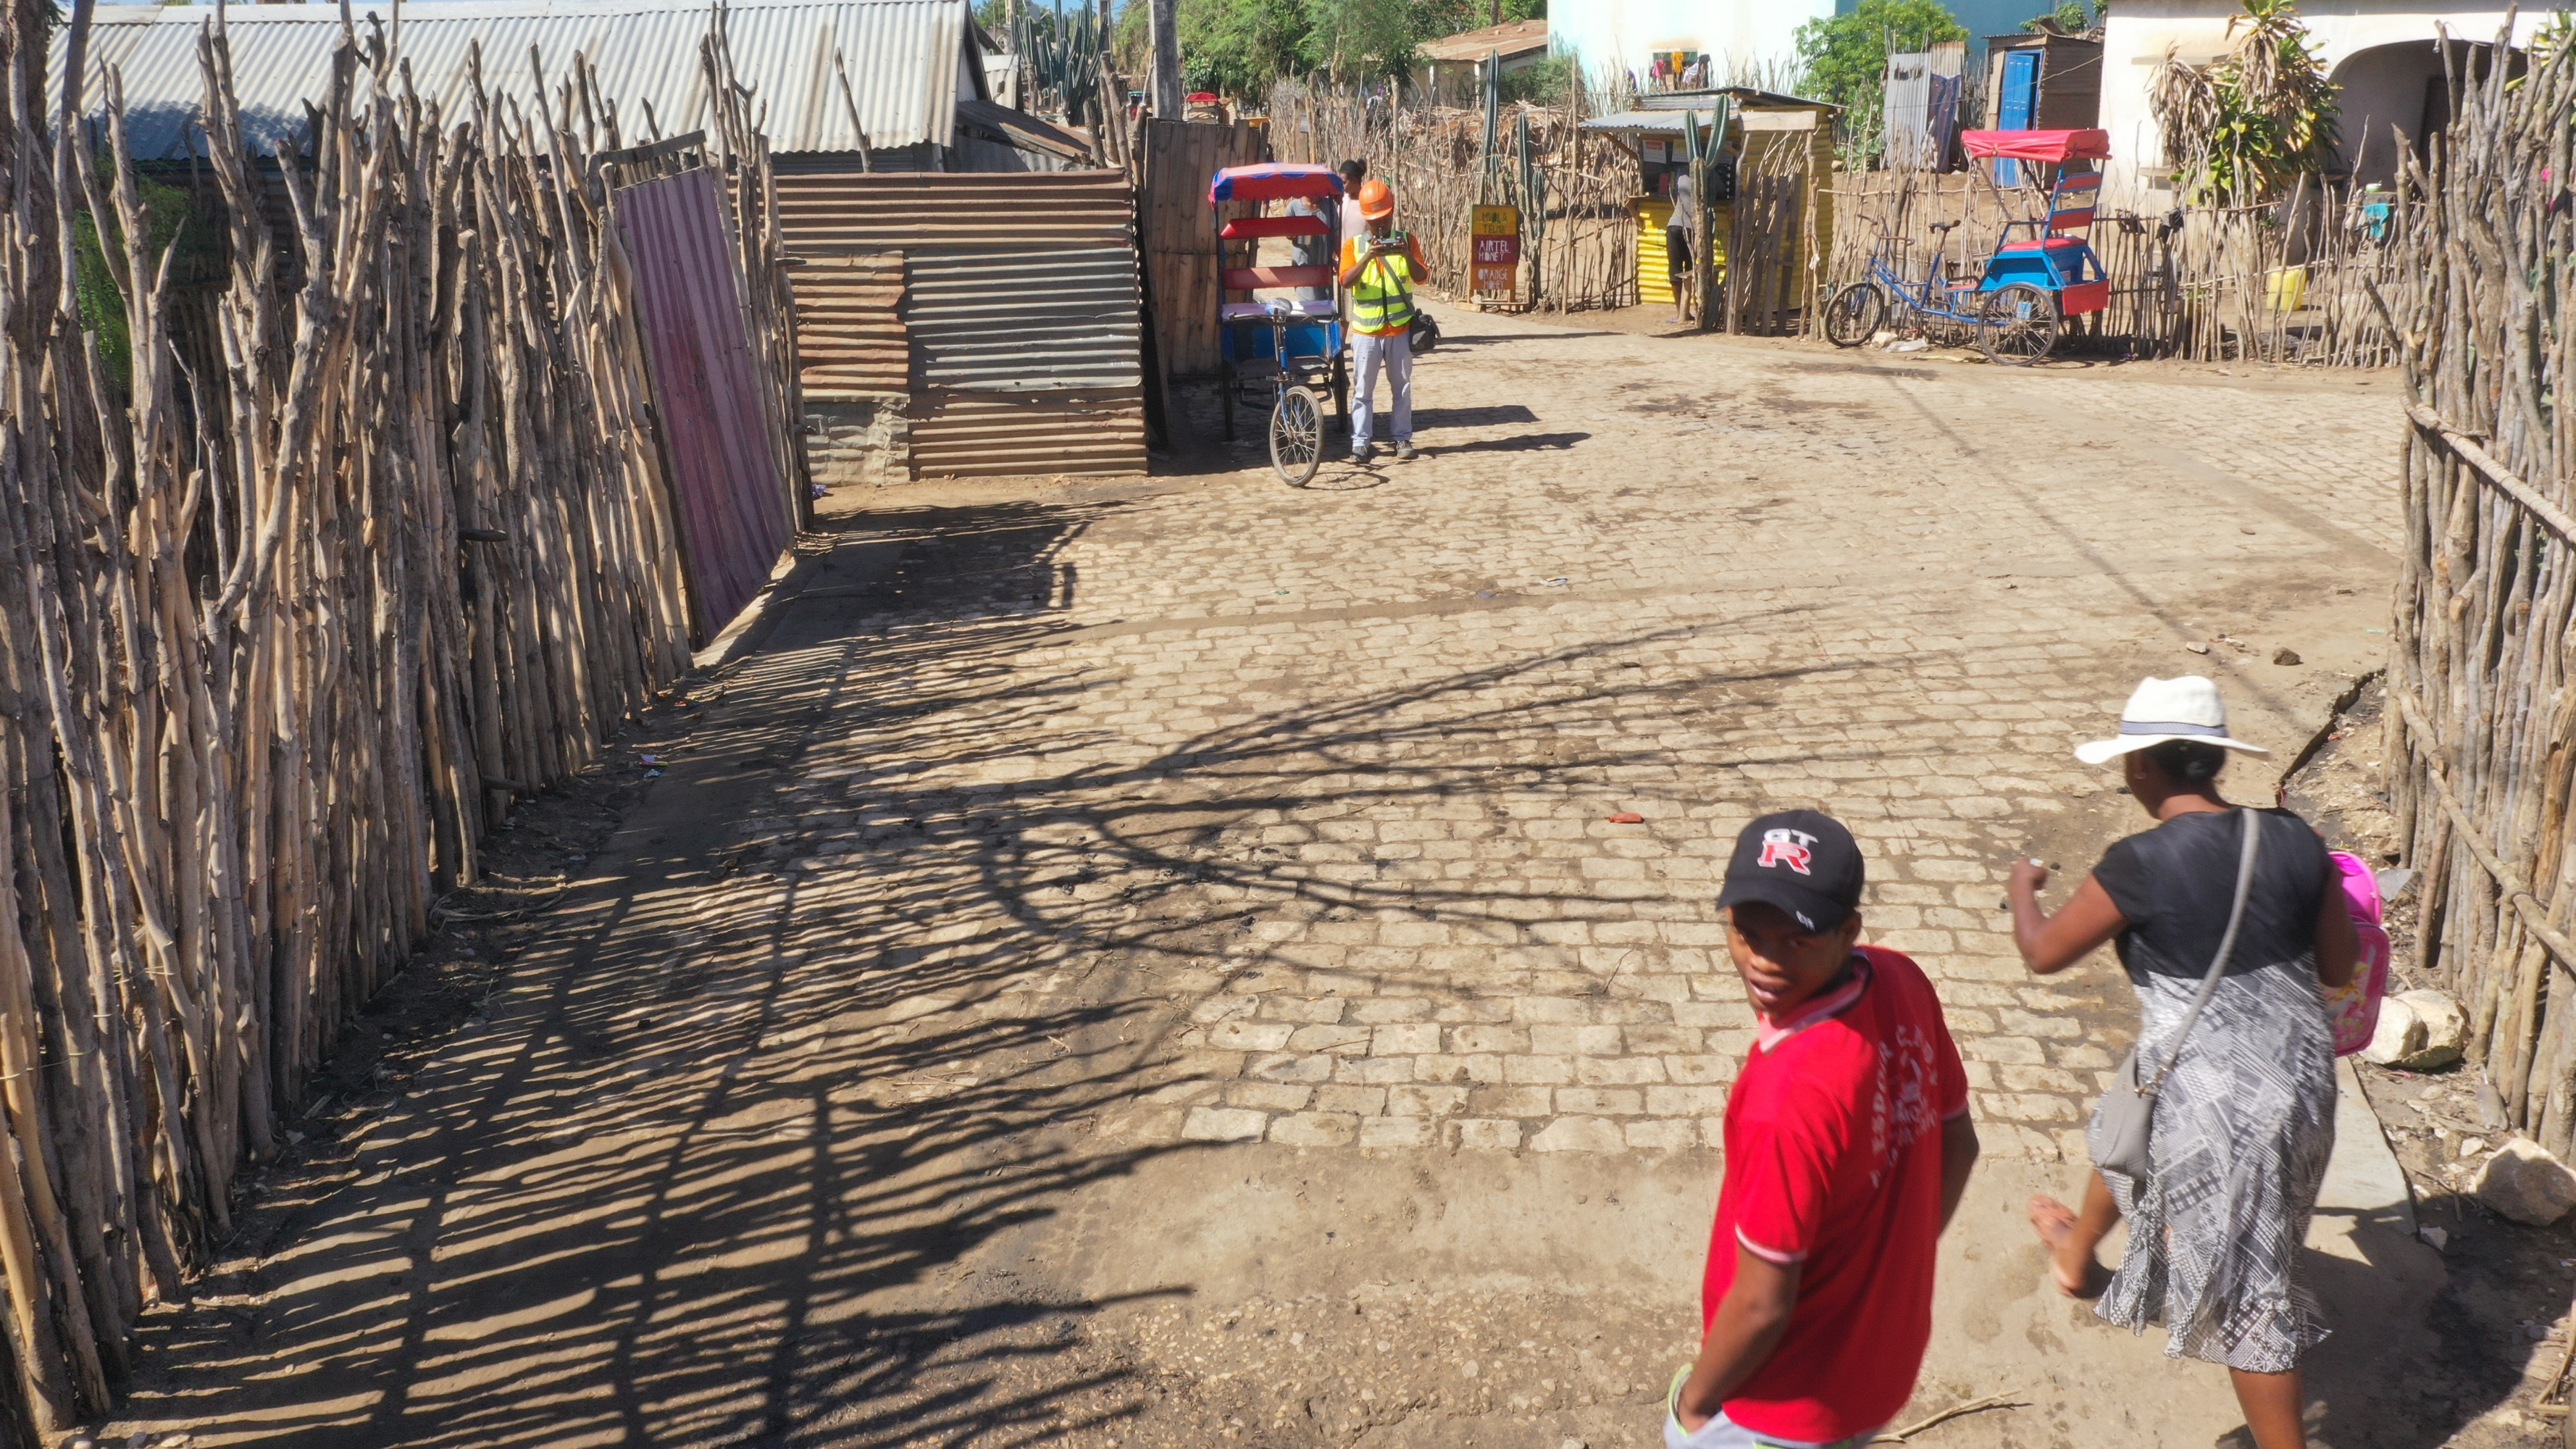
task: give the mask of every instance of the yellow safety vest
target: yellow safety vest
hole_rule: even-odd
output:
[[[1410,325],[1414,315],[1407,253],[1373,259],[1364,266],[1349,292],[1353,305],[1353,326],[1364,332],[1387,334]]]

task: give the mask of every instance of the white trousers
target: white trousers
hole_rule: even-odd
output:
[[[1409,442],[1412,434],[1412,362],[1407,331],[1381,336],[1353,331],[1352,336],[1353,359],[1356,373],[1351,408],[1353,447],[1370,444],[1375,417],[1373,396],[1381,369],[1386,374],[1392,398],[1391,439],[1396,442]]]

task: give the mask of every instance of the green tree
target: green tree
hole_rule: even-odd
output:
[[[1186,87],[1242,97],[1265,97],[1274,79],[1298,70],[1312,26],[1304,0],[1183,0],[1178,19],[1183,78]]]
[[[2061,34],[2081,35],[2090,28],[2092,21],[2082,0],[2059,0],[2054,9],[2049,15],[2025,20],[2021,25],[2022,31],[2035,33],[2052,27]]]
[[[1306,58],[1310,67],[1343,79],[1404,81],[1417,69],[1419,44],[1452,32],[1440,7],[1413,4],[1406,0],[1312,0],[1313,25],[1306,40]]]
[[[126,296],[116,277],[125,260],[123,226],[111,212],[103,239],[93,214],[84,209],[74,214],[76,299],[82,324],[97,333],[110,384],[122,398],[130,393],[132,353]],[[146,266],[157,267],[165,253],[177,248],[174,283],[202,285],[220,273],[224,263],[224,241],[215,226],[200,216],[188,192],[140,174],[134,179],[148,225],[145,241]],[[114,154],[102,146],[95,162],[103,185],[113,192]],[[147,288],[155,278],[147,276],[140,280]],[[109,262],[109,248],[115,249],[115,264]]]
[[[1181,0],[1177,19],[1184,81],[1189,87],[1249,98],[1265,97],[1273,81],[1290,74],[1324,73],[1344,82],[1408,79],[1420,69],[1419,47],[1425,42],[1467,29],[1547,17],[1546,0],[1257,0]],[[1116,17],[1115,48],[1121,69],[1141,74],[1149,47],[1144,0],[1127,0]]]
[[[1801,93],[1845,107],[1848,116],[1876,117],[1882,103],[1886,58],[1890,53],[1918,51],[1938,42],[1968,39],[1968,31],[1939,0],[1861,0],[1850,12],[1802,23],[1794,37],[1802,70]]]
[[[2207,68],[2184,65],[2169,52],[2151,84],[2149,99],[2165,161],[2176,168],[2178,187],[2193,200],[2245,205],[2279,196],[2299,175],[2321,173],[2333,164],[2339,149],[2337,92],[2292,0],[2245,0],[2245,11],[2230,18],[2231,49]]]

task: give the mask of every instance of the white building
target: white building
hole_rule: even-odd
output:
[[[1776,0],[1762,5],[1741,0],[1576,0],[1551,6],[1550,41],[1555,54],[1573,54],[1588,77],[1610,70],[1627,71],[1643,83],[1657,56],[1678,53],[1711,57],[1717,73],[1706,83],[1720,84],[1750,76],[1765,68],[1795,64],[1795,31],[1802,22],[1834,14],[1834,0]]]
[[[2428,128],[2438,130],[2450,114],[2439,38],[2447,31],[2462,69],[2474,72],[2508,20],[2501,5],[2420,0],[2302,0],[2299,10],[2318,52],[2338,86],[2344,167],[2361,183],[2388,183],[2397,173],[2401,147],[2415,148]],[[2239,8],[2230,0],[2120,0],[2110,8],[2105,35],[2100,121],[2111,137],[2113,156],[2106,168],[2105,204],[2150,209],[2172,205],[2175,200],[2148,99],[2153,74],[2169,51],[2186,64],[2206,64],[2229,48],[2228,21]],[[2550,19],[2546,7],[2532,7],[2515,19],[2511,43],[2519,49]]]
[[[1576,55],[1587,77],[1608,69],[1627,71],[1642,84],[1657,57],[1678,53],[1708,56],[1713,64],[1706,85],[1746,84],[1785,92],[1797,89],[1796,31],[1806,21],[1830,17],[1849,6],[1833,0],[1562,0],[1550,8],[1549,31],[1553,53]],[[1979,61],[1984,37],[2015,32],[2023,21],[2052,12],[2053,0],[1944,0],[1970,34],[1971,65]]]

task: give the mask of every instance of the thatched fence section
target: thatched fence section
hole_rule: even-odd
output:
[[[478,842],[519,795],[583,769],[625,719],[687,667],[687,609],[611,193],[590,158],[619,144],[615,116],[577,74],[531,111],[472,86],[463,114],[443,115],[380,44],[344,38],[307,149],[266,176],[246,148],[220,29],[201,41],[220,285],[183,300],[130,170],[112,76],[106,134],[85,145],[81,95],[45,96],[47,20],[39,0],[11,0],[0,34],[10,81],[0,107],[0,800],[0,1266],[9,1402],[0,1440],[59,1430],[107,1411],[147,1307],[186,1298],[190,1275],[231,1228],[241,1163],[263,1160],[342,1020],[384,983],[436,919],[441,893],[476,880]],[[739,213],[756,233],[766,166],[717,43],[705,55]],[[113,366],[77,277],[85,218],[97,217],[131,367]],[[69,88],[85,73],[86,5],[71,18]]]
[[[2208,362],[2253,361],[2360,367],[2384,367],[2394,360],[2395,346],[2368,294],[2402,273],[2406,201],[2395,193],[2330,194],[2308,182],[2282,201],[2256,206],[2191,206],[2152,216],[2102,209],[2089,234],[2112,285],[2110,307],[2081,320],[2066,346]],[[2002,193],[1971,174],[1896,169],[1842,174],[1835,177],[1835,228],[1829,288],[1861,278],[1885,228],[1903,245],[1890,262],[1911,281],[1937,246],[1947,278],[1973,279],[2007,220],[2043,216],[2047,193],[2027,184]],[[1961,223],[1944,236],[1929,229],[1939,220]]]
[[[1635,303],[1635,221],[1627,206],[1637,189],[1636,161],[1617,145],[1577,129],[1586,112],[1575,93],[1558,105],[1504,107],[1489,151],[1483,111],[1444,107],[1415,107],[1392,111],[1353,92],[1322,91],[1283,81],[1270,98],[1269,137],[1276,160],[1330,165],[1365,158],[1372,177],[1387,181],[1398,197],[1398,224],[1421,237],[1435,290],[1463,296],[1469,291],[1472,208],[1481,203],[1521,207],[1524,233],[1523,299],[1539,310],[1570,311]],[[1522,168],[1524,126],[1528,167]]]
[[[2391,803],[2422,893],[2418,974],[2455,992],[2471,1018],[2471,1053],[2501,1095],[2512,1124],[2564,1158],[2576,1140],[2576,859],[2567,836],[2571,786],[2576,783],[2576,683],[2566,651],[2576,604],[2576,411],[2565,406],[2576,354],[2563,309],[2576,283],[2576,221],[2567,204],[2576,145],[2576,54],[2562,48],[2510,83],[2504,66],[2479,79],[2453,77],[2461,107],[2430,168],[2413,176],[2425,204],[2403,247],[2398,278],[2380,287],[2403,350],[2411,427],[2405,451],[2406,546],[2396,596],[2387,684]]]

